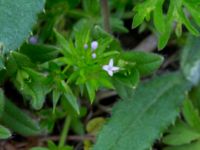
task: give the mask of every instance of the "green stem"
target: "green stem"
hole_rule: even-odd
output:
[[[69,129],[71,121],[71,116],[67,116],[65,120],[65,121],[61,135],[59,142],[59,146],[58,147],[60,148],[64,146],[65,144]]]

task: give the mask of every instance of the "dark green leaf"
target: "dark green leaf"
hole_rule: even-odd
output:
[[[32,62],[37,63],[43,63],[47,61],[49,61],[57,57],[59,51],[58,50],[57,48],[50,45],[35,45],[29,44],[25,44],[20,48],[20,52],[25,55],[29,57],[32,61]]]

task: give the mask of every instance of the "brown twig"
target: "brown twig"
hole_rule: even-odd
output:
[[[148,51],[149,52],[155,50],[157,46],[157,37],[153,34],[152,34],[148,36],[136,46],[133,50],[144,51]]]
[[[69,135],[67,138],[67,140],[74,141],[81,141],[88,140],[95,141],[95,137],[92,135],[88,134],[86,135],[81,135],[83,136],[79,135]],[[57,141],[61,138],[58,136],[50,136],[48,137],[44,137],[39,140],[43,142],[50,140]]]
[[[108,0],[100,0],[101,8],[102,15],[103,19],[103,25],[104,29],[106,32],[111,33],[110,24],[109,18],[110,16],[109,8],[108,4]]]

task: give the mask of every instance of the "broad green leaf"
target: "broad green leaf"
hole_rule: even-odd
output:
[[[122,54],[122,59],[128,62],[128,64],[131,63],[135,63],[135,66],[138,70],[141,76],[149,75],[150,74],[155,71],[155,70],[159,68],[163,61],[163,57],[159,55],[152,53],[137,51],[133,51],[131,52],[126,52]]]
[[[103,150],[101,149],[110,150],[144,150],[149,149],[155,140],[159,138],[164,129],[174,121],[179,113],[179,108],[183,101],[185,97],[185,91],[188,90],[188,85],[186,81],[181,74],[177,73],[172,73],[167,75],[155,78],[138,86],[135,92],[128,100],[124,100],[117,103],[113,109],[112,119],[106,124],[98,137],[97,142],[94,147],[94,150]]]
[[[40,128],[37,123],[28,116],[25,112],[21,110],[10,101],[7,99],[6,98],[4,111],[0,119],[1,123],[13,131],[20,134],[20,135],[27,136],[32,136],[40,134],[41,131]]]
[[[41,12],[44,6],[44,0],[36,0],[32,1],[26,0],[19,0],[15,1],[11,0],[0,0],[0,34],[0,41],[3,45],[3,50],[6,52],[17,49],[24,41],[26,39],[27,39],[29,34],[30,34],[32,26],[36,23],[37,15],[40,11]]]
[[[1,125],[0,126],[0,139],[3,140],[1,139],[6,139],[10,137],[11,136],[11,132],[5,127]]]
[[[186,44],[186,45],[182,51],[181,58],[181,69],[185,76],[187,80],[189,80],[193,85],[197,85],[200,80],[200,48],[199,41],[200,43],[200,38],[195,37],[193,36],[189,36],[188,40]]]

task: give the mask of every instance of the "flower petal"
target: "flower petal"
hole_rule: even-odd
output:
[[[113,63],[114,63],[113,59],[110,59],[109,64],[110,67],[113,67]]]
[[[109,66],[108,65],[104,65],[102,68],[103,70],[108,71],[109,71]]]
[[[111,70],[109,70],[107,71],[110,76],[113,76],[113,71]]]
[[[111,70],[114,71],[118,71],[119,69],[119,67],[117,67],[113,66]]]

